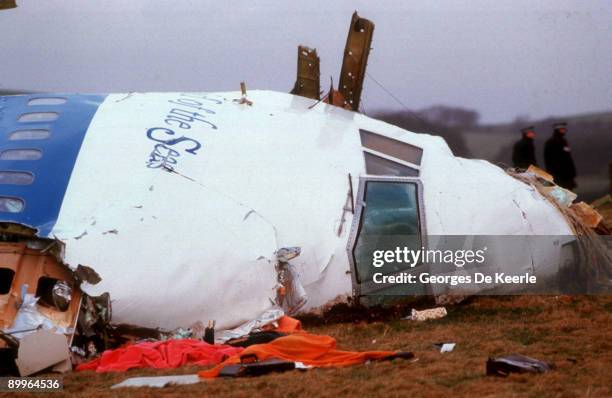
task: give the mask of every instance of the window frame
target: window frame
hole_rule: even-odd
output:
[[[365,281],[359,282],[357,278],[357,266],[355,258],[355,250],[358,236],[361,232],[365,205],[364,199],[368,182],[390,182],[411,183],[415,185],[417,206],[419,225],[419,230],[422,246],[427,250],[427,233],[423,193],[423,185],[421,180],[417,177],[373,176],[369,175],[359,177],[358,189],[357,191],[355,211],[346,248],[350,266],[350,270],[353,289],[353,296],[355,297],[374,292],[378,290],[383,290],[388,286],[376,284],[371,281]],[[396,272],[398,274],[406,270]]]
[[[0,291],[0,296],[5,296],[10,294],[14,283],[17,276],[17,274],[16,270],[8,266],[0,266],[0,270],[7,270],[12,272],[10,283],[9,285],[8,283],[8,289],[5,294]]]
[[[4,173],[9,174],[19,174],[28,175],[32,178],[31,179],[27,184],[7,183],[2,183],[0,180],[0,186],[18,186],[25,187],[29,186],[33,184],[36,178],[35,174],[33,172],[26,170],[1,169],[0,170],[0,176]]]
[[[43,123],[51,123],[59,119],[60,113],[56,111],[49,111],[41,110],[39,111],[30,111],[20,114],[17,118],[17,122],[21,124],[25,124],[30,123],[34,124]],[[38,115],[40,118],[36,118],[32,115]],[[41,116],[45,115],[46,117]]]
[[[36,141],[49,140],[51,137],[51,132],[49,128],[20,128],[22,129],[17,129],[10,132],[8,136],[8,141],[11,142],[28,141],[28,142],[32,141]],[[40,131],[48,133],[45,137],[39,138],[12,138],[17,134],[21,132],[33,132],[36,131]]]
[[[9,199],[15,200],[21,202],[22,206],[20,210],[16,212],[6,211],[4,211],[0,210],[0,215],[11,215],[19,214],[24,212],[26,208],[26,200],[20,197],[8,195],[1,195],[0,193],[0,200],[3,199]]]
[[[361,128],[360,127],[359,131],[362,148],[370,150],[376,153],[384,154],[393,159],[399,160],[415,166],[420,166],[422,163],[424,151],[422,147],[382,134]],[[414,163],[412,160],[406,159],[399,153],[405,151],[407,153],[413,150],[417,150],[418,155]],[[371,142],[368,144],[368,137]],[[383,147],[388,146],[388,148]]]
[[[43,151],[41,148],[29,147],[24,148],[22,147],[16,147],[14,148],[7,148],[0,151],[0,161],[14,162],[32,162],[39,161],[43,156]],[[1,157],[6,153],[15,153],[19,151],[34,153],[38,153],[39,157],[35,158],[27,158],[29,159],[21,158],[11,158],[7,159]]]
[[[369,148],[362,147],[363,156],[364,162],[364,169],[367,175],[378,176],[382,176],[408,178],[416,178],[420,177],[420,166],[412,163],[407,162],[397,158],[392,157],[383,153],[368,149]],[[396,176],[376,174],[369,174],[367,170],[368,168],[367,163],[367,159],[366,155],[377,157],[384,160],[415,171],[416,172],[416,176]]]
[[[43,96],[34,97],[29,99],[26,106],[38,107],[39,106],[60,106],[66,104],[67,98],[60,96],[49,96],[47,97]],[[47,103],[44,102],[47,101]]]
[[[65,313],[70,310],[74,287],[71,281],[62,279],[60,276],[57,277],[44,274],[38,276],[36,283],[35,296],[37,299],[38,297],[37,304],[43,307],[59,313]],[[47,297],[41,293],[48,293],[52,300],[53,294],[53,289],[56,283],[61,281],[69,285],[71,289],[71,299],[65,309],[62,309],[55,305],[55,303],[47,301],[48,297]],[[48,281],[53,283],[49,285]],[[46,290],[47,287],[49,287],[49,291]]]

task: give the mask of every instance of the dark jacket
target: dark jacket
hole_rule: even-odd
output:
[[[556,132],[554,132],[551,138],[546,141],[544,150],[544,154],[546,169],[554,178],[555,183],[567,189],[572,189],[576,187],[574,179],[576,176],[576,170],[569,146],[563,134]]]
[[[513,149],[512,158],[513,166],[517,168],[526,169],[531,165],[537,166],[535,150],[533,139],[523,136],[523,138],[515,143]]]

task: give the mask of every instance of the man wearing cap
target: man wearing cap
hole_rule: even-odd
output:
[[[553,134],[545,143],[544,153],[546,170],[554,177],[554,182],[560,186],[571,190],[577,187],[575,180],[576,175],[576,171],[574,163],[568,143],[565,137],[567,130],[567,123],[557,123],[553,125]]]
[[[514,144],[512,156],[512,161],[515,168],[526,169],[531,165],[537,166],[534,143],[535,131],[533,126],[532,126],[521,129],[522,138]]]

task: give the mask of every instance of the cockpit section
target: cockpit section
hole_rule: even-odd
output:
[[[350,262],[355,293],[359,296],[380,289],[372,284],[374,274],[391,275],[406,271],[409,265],[379,258],[378,254],[405,248],[409,250],[419,250],[425,243],[425,225],[422,194],[423,186],[419,177],[423,154],[422,148],[360,128],[360,136],[365,165],[366,175],[360,178],[355,215],[347,248]]]

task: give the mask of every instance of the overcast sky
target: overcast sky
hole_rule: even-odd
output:
[[[416,109],[435,104],[456,105],[478,110],[485,122],[509,121],[520,115],[539,117],[608,110],[612,107],[612,2],[608,0],[593,1],[545,0],[536,1],[498,0],[431,1],[419,0],[373,1],[318,0],[298,1],[183,1],[109,0],[105,1],[17,0],[19,8],[0,12],[0,88],[71,92],[185,91],[217,91],[238,90],[240,81],[246,81],[249,88],[289,91],[295,82],[297,44],[304,44],[317,48],[321,61],[321,84],[327,90],[330,75],[337,83],[350,16],[355,9],[376,24],[368,72],[390,90],[409,108]],[[366,78],[362,105],[366,111],[402,108],[370,79]]]

